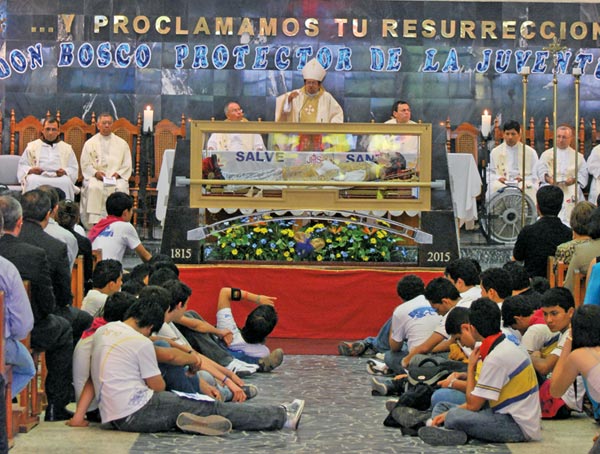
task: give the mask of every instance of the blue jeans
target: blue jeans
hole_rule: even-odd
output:
[[[439,403],[444,402],[459,405],[466,403],[466,395],[462,392],[455,389],[447,388],[440,388],[435,390],[431,398],[431,408],[433,408]]]
[[[228,387],[223,385],[215,379],[213,375],[206,371],[199,371],[198,376],[211,385],[216,387],[221,395],[222,401],[226,402],[230,402],[233,397],[233,393]]]
[[[384,353],[390,350],[389,340],[389,336],[391,327],[392,318],[390,318],[381,327],[377,337],[367,337],[362,341],[374,350],[379,353]]]
[[[257,357],[253,357],[248,355],[242,351],[234,350],[227,348],[227,352],[228,351],[230,355],[239,360],[250,364],[259,364],[259,359],[261,359]]]
[[[198,401],[179,397],[170,392],[155,392],[148,403],[132,414],[118,420],[112,421],[112,425],[117,429],[123,431],[148,433],[166,431],[176,428],[176,420],[180,413],[187,412],[200,416],[221,415],[231,421],[233,429],[240,430],[277,430],[282,428],[286,420],[286,410],[282,406],[274,405],[262,405],[247,403],[231,403]]]
[[[432,418],[447,411],[444,427],[453,430],[459,430],[465,432],[469,437],[493,443],[502,443],[523,442],[527,440],[520,427],[509,414],[494,413],[492,409],[488,407],[475,412],[459,408],[457,404],[446,402],[441,402],[434,407],[432,413]]]
[[[409,353],[406,342],[404,342],[401,350],[396,352],[390,350],[385,352],[384,361],[389,368],[396,374],[403,373],[405,372],[405,368],[402,365],[402,361]]]
[[[5,341],[5,363],[12,365],[12,381],[11,392],[13,396],[16,396],[20,391],[24,389],[35,374],[35,366],[31,354],[25,346],[19,341],[8,337]]]

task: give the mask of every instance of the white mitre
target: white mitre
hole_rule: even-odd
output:
[[[320,82],[324,79],[326,75],[326,71],[323,66],[319,63],[316,58],[311,60],[306,64],[302,70],[302,73],[304,80],[316,80]]]

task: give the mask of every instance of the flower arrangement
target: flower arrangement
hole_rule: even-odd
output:
[[[258,224],[233,224],[225,230],[214,234],[217,242],[205,245],[205,260],[238,260],[295,262],[299,261],[334,262],[395,262],[406,261],[407,253],[405,248],[401,245],[402,239],[376,227],[368,227],[354,224],[351,219],[347,221],[326,221],[303,224],[299,221],[285,220],[276,220],[264,221]],[[385,221],[379,221],[381,225],[386,225]]]

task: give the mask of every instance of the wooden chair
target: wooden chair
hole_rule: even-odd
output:
[[[565,277],[568,269],[568,265],[561,261],[556,261],[555,257],[549,256],[547,264],[547,277],[551,288],[552,287],[560,287],[564,286]]]
[[[39,354],[31,350],[30,336],[21,341],[27,348],[31,352],[36,369],[36,373],[32,379],[28,384],[21,392],[19,396],[19,404],[24,410],[20,418],[18,428],[20,433],[25,433],[29,431],[39,424],[41,409],[40,382],[41,377],[44,373],[45,367],[45,360],[42,364],[38,363],[40,359],[44,360],[44,357],[40,358]],[[24,279],[23,283],[28,296],[31,300],[31,282]]]
[[[18,123],[16,122],[14,109],[11,109],[10,126],[10,155],[18,154],[21,155],[29,142],[36,140],[41,137],[42,125],[40,120],[31,115],[26,117]],[[49,111],[47,115],[49,117]]]
[[[139,188],[140,163],[141,151],[141,127],[142,123],[141,112],[137,119],[137,124],[133,124],[128,120],[124,118],[120,118],[114,121],[113,125],[112,132],[127,142],[131,150],[134,166],[130,180],[130,190],[134,198],[133,217],[133,224],[137,226],[137,219],[138,197],[139,191],[132,188]]]
[[[96,130],[94,125],[85,123],[81,118],[73,117],[61,125],[61,134],[65,142],[71,145],[77,158],[78,164],[80,161],[82,149],[85,141],[95,134]],[[83,177],[82,178],[81,168],[79,168],[79,172],[78,181],[82,181]]]
[[[597,128],[597,125],[595,117],[591,122],[591,146],[592,148],[600,143],[600,132]]]
[[[536,150],[535,128],[535,124],[534,119],[532,116],[529,121],[529,124],[524,133],[525,144],[530,146]],[[494,135],[495,146],[498,146],[503,140],[503,131],[499,121],[498,116],[494,121],[494,128],[493,137]]]
[[[546,116],[544,123],[544,150],[546,150],[553,146],[554,140],[554,131],[549,122],[549,118]],[[580,118],[579,135],[579,152],[583,154],[585,151],[585,123],[583,118]],[[574,128],[567,124],[562,124],[558,126],[568,126],[572,131],[573,137],[570,146],[575,149],[575,139]]]
[[[94,249],[93,251],[92,249],[93,263],[93,268],[94,270],[98,262],[102,260],[102,249]]]
[[[477,164],[479,165],[478,154],[480,130],[472,124],[465,122],[456,127],[453,131],[451,128],[449,117],[446,122],[447,136],[447,140],[446,144],[447,148],[447,152],[451,152],[452,148],[452,143],[454,143],[454,152],[459,153],[465,153],[472,154]]]
[[[11,391],[12,381],[12,370],[10,366],[5,363],[5,348],[4,325],[4,292],[0,290],[0,372],[5,380],[4,386],[5,388],[5,400],[4,404],[5,408],[5,415],[6,419],[5,424],[9,447],[14,446],[14,437],[18,428],[17,419],[13,413],[12,395]]]
[[[573,296],[575,303],[575,308],[576,308],[582,305],[584,301],[586,293],[586,276],[581,273],[580,271],[576,270],[573,274]]]
[[[82,301],[84,296],[84,273],[83,256],[78,254],[75,261],[72,269],[71,282],[71,291],[73,295],[73,299],[72,306],[80,309],[82,305]]]

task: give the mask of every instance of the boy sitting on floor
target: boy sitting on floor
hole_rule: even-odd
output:
[[[469,308],[469,323],[462,324],[460,339],[461,343],[474,348],[469,360],[467,375],[466,404],[458,405],[441,402],[434,407],[432,425],[420,428],[418,434],[421,439],[430,445],[457,445],[466,443],[469,437],[490,442],[520,442],[541,439],[541,413],[536,375],[531,360],[526,352],[507,339],[500,330],[501,313],[497,305],[488,299],[478,299]],[[476,382],[475,375],[480,364],[481,368]],[[481,346],[476,346],[476,342],[481,342]]]

